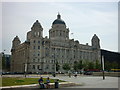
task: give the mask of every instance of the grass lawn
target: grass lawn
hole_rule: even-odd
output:
[[[2,80],[2,86],[9,86],[22,85],[36,84],[38,84],[38,79],[40,78],[19,78],[21,77],[17,78],[19,77],[15,78],[11,77],[13,78],[9,77],[11,78],[7,77],[3,77]],[[51,83],[55,81],[55,79],[50,79],[50,81]],[[44,82],[46,81],[46,78],[43,78]],[[65,82],[60,80],[59,80],[59,82]]]

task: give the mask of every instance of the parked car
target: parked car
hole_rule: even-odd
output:
[[[6,75],[11,74],[10,72],[2,72],[2,75]]]
[[[92,75],[92,72],[88,71],[84,72],[84,75]]]

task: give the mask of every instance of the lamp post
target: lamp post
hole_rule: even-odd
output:
[[[102,65],[103,77],[103,81],[105,79],[104,68],[104,56],[102,56]]]
[[[29,62],[28,63],[29,57],[27,57],[26,62],[23,64],[26,66],[24,66],[25,78],[27,73],[28,72],[28,68]]]
[[[54,58],[54,71],[55,69],[54,73],[55,71],[55,77],[56,75],[56,64],[55,55]]]
[[[41,60],[41,70],[40,68],[42,75],[44,72],[44,57],[42,57]]]
[[[27,63],[25,63],[25,76],[26,78],[27,67]]]

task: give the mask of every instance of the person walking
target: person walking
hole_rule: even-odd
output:
[[[76,71],[74,76],[77,77],[77,73]]]
[[[68,74],[70,78],[71,76],[71,71],[69,69]]]

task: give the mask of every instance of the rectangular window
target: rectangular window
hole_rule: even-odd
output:
[[[40,69],[40,65],[39,66],[38,64],[37,69]]]
[[[32,42],[35,43],[35,40]]]
[[[33,46],[33,49],[35,49],[35,46]]]
[[[33,59],[33,62],[35,62],[35,59]]]
[[[35,54],[32,55],[35,56]]]
[[[33,69],[35,69],[35,65],[33,65]]]
[[[40,59],[38,59],[38,62],[40,62]]]
[[[75,54],[74,57],[75,59]]]
[[[40,49],[40,46],[38,46],[38,49]]]
[[[40,44],[40,41],[37,42]]]

